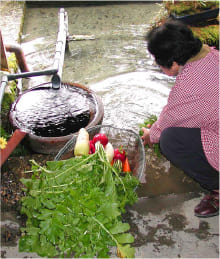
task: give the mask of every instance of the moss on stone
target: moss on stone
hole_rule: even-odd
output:
[[[218,8],[219,2],[220,1],[166,1],[165,3],[165,7],[169,12],[169,14],[174,14],[180,16],[185,15],[189,15],[194,14],[201,11],[205,11],[207,9]]]
[[[5,117],[7,117],[12,103],[14,102],[16,95],[16,91],[17,85],[16,81],[9,81],[8,84],[7,90],[5,91],[3,99],[1,109],[1,113],[2,125],[4,128]],[[7,60],[8,60],[9,71],[12,73],[18,72],[17,71],[18,66],[17,63],[16,58],[14,53],[10,55]],[[7,122],[7,119],[6,120]]]
[[[13,94],[9,93],[5,93],[3,99],[1,110],[1,112],[5,113],[9,111],[10,107],[14,100],[15,99]]]
[[[0,130],[1,136],[1,137],[5,137],[3,138],[8,139],[10,136],[10,134],[6,132],[4,128],[2,126]]]
[[[7,139],[8,139],[12,131],[12,127],[9,121],[9,114],[11,106],[14,101],[16,97],[16,93],[17,83],[16,81],[9,81],[4,94],[1,107],[1,136],[6,138]],[[7,59],[10,73],[14,73],[17,72],[18,68],[17,61],[14,53],[12,53]]]
[[[15,54],[13,53],[11,53],[10,56],[7,57],[7,58],[9,69],[10,72],[13,73],[17,72],[18,68],[18,66]]]
[[[9,113],[12,102],[13,104],[14,98],[13,94],[9,93],[5,93],[3,99],[1,109],[1,134],[4,134],[0,136],[7,138],[5,139],[7,139],[10,134],[12,129],[11,130],[11,125],[10,125],[8,117],[9,117]]]
[[[201,39],[203,43],[207,44],[211,46],[217,46],[215,47],[219,48],[219,26],[217,25],[208,25],[210,26],[200,27],[193,27],[194,36],[195,35]]]
[[[204,11],[208,9],[214,9],[219,7],[219,1],[174,1],[169,0],[171,1],[165,1],[164,0],[162,9],[163,11],[160,16],[153,24],[152,22],[152,27],[158,26],[159,25],[163,23],[170,15],[179,16],[190,15],[198,13]],[[199,37],[202,42],[211,46],[215,46],[218,50],[219,48],[219,20],[218,16],[216,19],[210,20],[191,26],[191,28],[194,34],[198,37]]]

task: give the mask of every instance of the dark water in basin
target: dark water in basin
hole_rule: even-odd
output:
[[[42,87],[29,91],[25,92],[14,106],[12,110],[12,117],[16,126],[38,136],[47,137],[54,137],[65,136],[77,132],[80,128],[88,125],[91,115],[95,110],[95,102],[88,92],[83,89],[72,87],[73,86],[62,85],[59,90],[52,89],[51,87]]]

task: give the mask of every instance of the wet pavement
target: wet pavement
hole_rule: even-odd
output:
[[[199,185],[189,178],[185,176],[183,172],[173,166],[163,157],[158,158],[149,148],[146,152],[147,167],[146,170],[146,181],[138,190],[139,197],[138,202],[128,209],[126,219],[129,223],[131,227],[131,232],[135,238],[134,246],[136,250],[135,257],[138,258],[219,258],[219,216],[204,219],[195,217],[193,211],[195,207],[206,192]],[[18,252],[17,244],[18,238],[15,233],[19,234],[19,230],[21,219],[19,214],[5,209],[2,202],[1,219],[1,230],[2,235],[1,246],[1,258],[35,258],[40,257],[35,254],[23,253]],[[10,157],[6,163],[5,168],[6,177],[13,173],[17,175],[28,168],[27,164],[30,157],[22,157],[16,158]],[[34,154],[31,158],[45,160],[54,158]],[[19,27],[17,22],[11,25],[14,31],[19,32]],[[153,8],[152,17],[158,12],[159,6]],[[113,248],[111,254],[111,258],[117,256]],[[14,236],[9,237],[10,229],[13,229]],[[5,36],[10,29],[3,28]],[[18,14],[16,20],[22,14],[17,10]],[[17,37],[16,33],[13,35],[16,43]],[[131,8],[136,8],[133,4]],[[94,83],[92,79],[91,83]]]

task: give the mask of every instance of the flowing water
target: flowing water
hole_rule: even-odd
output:
[[[62,81],[80,83],[92,89],[101,97],[105,108],[103,123],[125,128],[130,128],[137,131],[141,122],[151,114],[159,115],[159,114],[166,102],[170,90],[175,80],[164,75],[155,64],[153,59],[147,51],[146,44],[144,38],[150,27],[150,23],[160,10],[161,6],[156,3],[147,2],[143,3],[139,2],[133,3],[123,3],[91,5],[85,5],[79,4],[62,6],[57,3],[55,7],[45,8],[45,4],[40,8],[33,4],[28,6],[26,12],[22,40],[22,45],[27,59],[27,63],[31,66],[32,70],[42,70],[52,67],[55,50],[59,19],[58,18],[59,8],[64,7],[68,15],[68,29],[71,41],[69,41],[69,48],[65,54],[63,70]],[[50,80],[50,77],[36,77],[29,80],[29,87],[35,86],[43,82]]]

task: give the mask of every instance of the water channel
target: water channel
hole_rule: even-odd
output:
[[[150,23],[154,17],[160,10],[161,6],[157,3],[145,2],[130,3],[116,3],[112,4],[108,3],[95,5],[87,4],[89,5],[76,4],[72,6],[69,4],[62,6],[57,3],[55,7],[51,5],[46,9],[44,4],[40,9],[36,4],[32,3],[28,5],[25,16],[22,38],[22,45],[28,64],[32,70],[41,70],[51,68],[53,64],[58,27],[58,13],[60,7],[64,7],[68,14],[68,21],[70,38],[80,38],[85,40],[73,40],[69,41],[69,48],[65,55],[63,68],[62,81],[69,82],[79,83],[84,85],[95,91],[102,99],[105,108],[103,123],[124,128],[130,128],[137,131],[141,122],[151,114],[159,114],[166,102],[170,89],[173,85],[174,79],[163,75],[155,64],[153,59],[147,51],[144,36],[150,27]],[[35,86],[50,79],[44,77],[37,77],[31,79],[28,83],[29,87]]]

